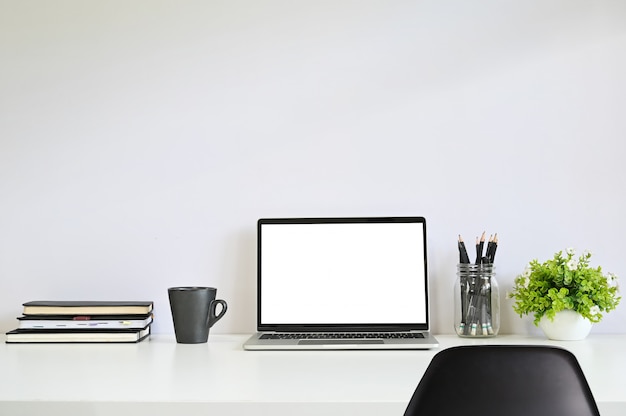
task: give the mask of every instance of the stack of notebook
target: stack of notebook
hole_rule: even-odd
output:
[[[149,301],[32,301],[23,304],[23,315],[17,318],[19,323],[19,327],[6,333],[6,343],[71,343],[138,342],[149,337],[152,320],[153,302]]]

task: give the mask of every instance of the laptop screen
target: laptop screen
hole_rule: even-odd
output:
[[[355,330],[369,328],[428,329],[426,242],[425,220],[421,217],[395,217],[391,218],[320,218],[298,219],[261,219],[258,223],[258,282],[259,286],[258,309],[258,329],[300,329],[322,327],[332,329],[348,327]]]

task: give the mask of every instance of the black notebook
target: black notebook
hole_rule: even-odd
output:
[[[6,343],[131,343],[138,342],[146,338],[150,333],[150,326],[140,329],[110,329],[106,330],[98,329],[74,329],[70,330],[48,329],[16,329],[6,333]]]
[[[120,315],[147,314],[151,312],[153,308],[153,302],[149,301],[57,301],[44,300],[40,301],[31,301],[23,304],[23,315]]]

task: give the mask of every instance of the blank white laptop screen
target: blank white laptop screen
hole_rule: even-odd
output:
[[[375,223],[277,223],[262,224],[260,247],[260,320],[260,325],[305,324],[321,325],[352,324],[427,324],[427,312],[424,235],[424,224],[419,222]]]

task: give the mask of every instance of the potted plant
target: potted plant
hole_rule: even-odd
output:
[[[591,252],[585,251],[578,258],[574,249],[570,248],[555,253],[554,257],[542,263],[535,259],[528,264],[523,273],[515,278],[513,290],[509,297],[515,300],[513,310],[520,315],[534,314],[534,324],[540,327],[550,339],[572,340],[585,338],[589,332],[592,324],[600,321],[605,313],[615,309],[621,300],[617,277],[614,273],[603,274],[601,267],[590,267]]]

